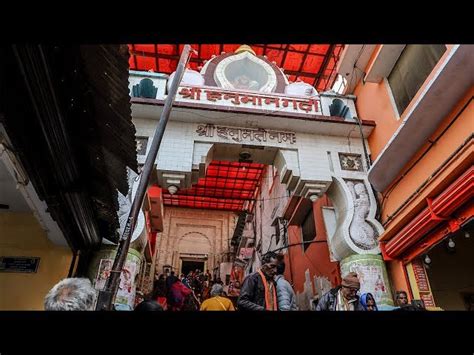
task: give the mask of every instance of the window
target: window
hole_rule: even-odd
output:
[[[395,103],[397,107],[399,115],[401,115],[414,97],[441,57],[446,50],[446,45],[407,45],[403,51],[387,79],[389,83]]]
[[[302,236],[302,240],[303,242],[307,242],[311,241],[315,238],[316,234],[315,223],[313,211],[312,207],[308,213],[303,222],[301,226]],[[310,244],[303,244],[303,250],[306,251]]]

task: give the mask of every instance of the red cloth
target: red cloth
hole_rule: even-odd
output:
[[[170,291],[171,295],[171,299],[169,301],[170,307],[171,305],[171,310],[173,310],[177,311],[181,310],[184,304],[186,297],[188,297],[192,292],[192,290],[188,288],[180,281],[176,281],[171,287]]]
[[[156,301],[162,306],[164,310],[167,310],[168,307],[167,302],[167,298],[165,297],[160,296],[156,298]]]

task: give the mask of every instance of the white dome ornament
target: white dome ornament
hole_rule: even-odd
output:
[[[307,83],[302,81],[297,81],[299,82],[294,82],[290,84],[285,87],[285,94],[299,96],[316,96],[319,94],[318,93],[315,88],[311,85]]]
[[[187,68],[184,73],[181,81],[180,86],[184,85],[197,86],[204,86],[204,81],[205,83],[204,77],[198,72]],[[168,91],[170,90],[173,79],[176,73],[177,72],[173,72],[170,76],[168,80],[167,87]]]

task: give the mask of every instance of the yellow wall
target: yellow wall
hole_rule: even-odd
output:
[[[21,256],[40,257],[37,273],[0,273],[0,310],[44,310],[43,301],[46,294],[58,281],[67,276],[72,259],[72,253],[69,248],[56,246],[49,241],[46,235],[32,213],[23,213],[1,212],[0,217],[0,256]]]

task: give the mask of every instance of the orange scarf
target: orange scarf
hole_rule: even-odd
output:
[[[258,270],[259,275],[261,276],[265,291],[265,302],[266,310],[271,311],[277,311],[277,297],[275,288],[275,284],[273,287],[273,309],[271,308],[270,303],[269,296],[270,296],[268,283],[264,275],[261,271],[262,270]]]

